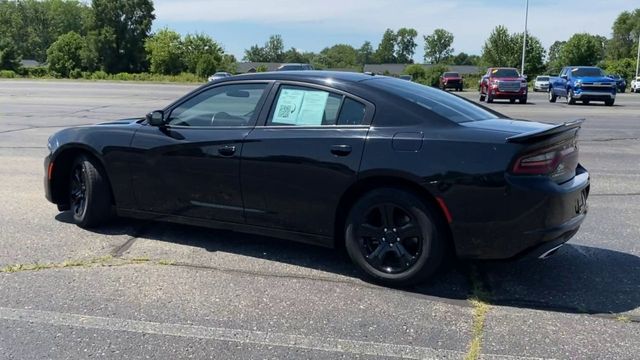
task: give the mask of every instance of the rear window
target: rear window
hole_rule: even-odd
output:
[[[367,84],[375,88],[395,94],[443,117],[457,123],[499,118],[495,114],[471,102],[441,90],[411,82],[404,81],[392,78],[383,77],[367,81]]]
[[[445,72],[443,76],[446,77],[459,77],[459,74],[455,72]]]

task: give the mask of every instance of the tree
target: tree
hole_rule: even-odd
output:
[[[396,57],[398,63],[413,63],[413,57],[417,43],[414,41],[418,34],[416,30],[412,28],[401,28],[396,32],[397,42]]]
[[[443,29],[436,29],[430,36],[424,36],[425,46],[425,51],[424,60],[429,63],[436,64],[440,63],[444,60],[451,56],[454,50],[451,45],[453,44],[454,38],[453,34]]]
[[[369,63],[372,62],[373,58],[373,48],[370,42],[369,41],[365,41],[361,47],[357,50],[357,63],[364,66],[364,65]]]
[[[147,39],[145,43],[145,48],[150,65],[150,72],[154,73],[172,75],[177,74],[183,71],[185,67],[183,59],[183,43],[180,34],[167,28],[163,28],[155,34]],[[194,68],[194,73],[197,71]],[[197,63],[194,65],[197,67]]]
[[[186,71],[199,75],[201,73],[205,73],[209,72],[213,69],[212,73],[205,76],[212,75],[221,62],[223,54],[223,50],[218,43],[213,40],[210,36],[203,34],[187,34],[184,39],[182,44],[184,64],[185,64]]]
[[[79,34],[70,31],[69,33],[62,35],[51,45],[47,51],[47,59],[49,70],[53,73],[64,77],[68,77],[74,71],[88,70],[95,66],[90,62],[95,60],[95,58],[89,49],[85,38]]]
[[[625,58],[617,60],[607,60],[598,65],[604,69],[606,73],[611,74],[618,74],[627,79],[633,79],[635,76],[636,60],[631,58]]]
[[[270,36],[269,40],[265,43],[263,47],[259,47],[257,44],[250,47],[250,49],[246,49],[244,58],[246,61],[257,62],[283,62],[285,59],[284,44],[281,35],[276,34]]]
[[[514,51],[517,51],[511,42],[512,38],[508,30],[505,26],[499,25],[493,30],[483,46],[481,58],[483,63],[488,66],[511,66]]]
[[[0,38],[0,70],[8,70],[17,71],[20,67],[20,57],[17,48],[14,44],[12,40],[4,38]]]
[[[548,53],[547,72],[551,74],[558,74],[563,66],[560,56],[562,49],[566,43],[566,41],[556,41],[549,47]]]
[[[448,63],[452,64],[453,65],[478,65],[478,64],[480,60],[478,55],[470,55],[463,52],[460,52],[460,53],[454,56],[450,57]]]
[[[612,37],[607,48],[607,58],[612,59],[633,58],[636,56],[638,47],[638,38],[640,35],[640,8],[631,12],[627,11],[622,12],[615,21],[612,27]]]
[[[244,60],[246,61],[253,62],[267,62],[266,56],[262,47],[260,47],[256,44],[245,50]]]
[[[377,63],[397,63],[397,59],[395,55],[395,49],[397,41],[397,37],[394,31],[388,28],[384,33],[375,53],[374,57]]]
[[[561,49],[560,54],[560,61],[564,66],[575,65],[595,65],[604,58],[605,43],[606,39],[600,36],[592,35],[585,33],[579,33],[572,36]]]
[[[357,66],[357,52],[352,46],[344,44],[338,44],[324,49],[320,52],[321,58],[320,56],[320,61],[324,68],[351,68]]]
[[[534,77],[541,73],[544,69],[544,60],[546,51],[539,39],[529,33],[527,37],[526,47],[525,64],[524,73],[530,77]],[[514,52],[509,66],[515,67],[519,69],[521,68],[523,40],[524,36],[523,33],[511,34]]]
[[[145,41],[149,37],[152,23],[155,18],[152,0],[92,0],[93,18],[92,26],[95,36],[102,66],[107,72],[140,72],[146,69]]]

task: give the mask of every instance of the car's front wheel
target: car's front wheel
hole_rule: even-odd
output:
[[[85,228],[91,228],[102,224],[109,220],[111,216],[111,194],[109,185],[106,178],[102,172],[100,164],[95,160],[81,154],[74,162],[71,168],[69,184],[69,202],[73,217],[74,222],[79,226]]]
[[[381,188],[370,192],[361,197],[350,210],[345,227],[345,247],[351,259],[370,278],[377,282],[392,286],[404,286],[418,283],[427,279],[436,272],[442,262],[444,255],[444,233],[433,209],[411,192],[393,188]]]
[[[557,99],[557,95],[554,93],[552,88],[549,88],[548,94],[548,98],[550,103],[555,103]]]

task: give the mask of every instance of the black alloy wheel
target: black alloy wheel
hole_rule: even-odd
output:
[[[437,210],[432,208],[413,193],[401,189],[389,188],[380,188],[365,194],[352,208],[347,219],[345,230],[345,246],[353,262],[361,268],[368,277],[385,285],[402,286],[413,284],[426,280],[439,268],[444,256],[444,238],[441,230],[444,225],[436,214]]]
[[[76,158],[71,167],[69,182],[69,203],[74,222],[79,226],[85,228],[89,228],[98,226],[110,220],[112,213],[111,191],[107,178],[103,175],[103,171],[100,163],[93,158],[86,155],[81,155]]]
[[[411,217],[407,211],[396,204],[389,203],[385,204],[378,204],[368,210],[362,223],[358,225],[356,232],[359,240],[360,250],[363,254],[367,262],[377,270],[392,274],[399,273],[405,271],[413,265],[422,251],[423,243],[423,236],[419,224]]]
[[[82,163],[77,163],[72,170],[70,182],[70,201],[71,209],[73,212],[74,218],[83,218],[86,211],[87,200],[86,202],[87,194],[87,182],[85,169]]]

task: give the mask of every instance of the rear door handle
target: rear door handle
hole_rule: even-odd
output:
[[[338,156],[345,156],[349,155],[352,151],[352,147],[349,145],[332,145],[331,148],[331,153]]]
[[[224,145],[226,146],[219,147],[218,150],[219,154],[223,156],[232,156],[234,155],[236,151],[236,147],[232,145]]]

